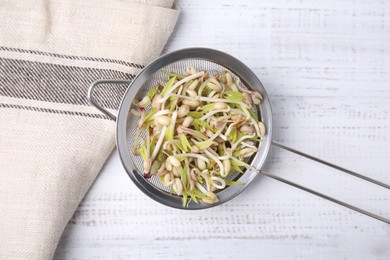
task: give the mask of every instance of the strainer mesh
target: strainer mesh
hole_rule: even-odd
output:
[[[187,66],[191,65],[200,70],[208,71],[211,76],[226,70],[232,74],[233,78],[238,79],[238,77],[233,72],[218,64],[207,60],[199,59],[183,59],[170,64],[157,71],[145,82],[136,95],[135,98],[141,100],[147,93],[147,92],[158,84],[165,84],[169,78],[164,72],[165,71],[181,74],[185,73]],[[138,120],[138,118],[130,113],[130,109],[136,108],[133,104],[129,110],[127,121],[127,129],[126,133],[127,145],[129,156],[134,168],[139,174],[143,174],[143,160],[141,156],[135,156],[132,152],[134,145],[139,146],[142,144],[143,138],[146,134],[146,131],[142,132],[138,143],[134,144]],[[147,180],[155,187],[165,192],[169,192],[171,189],[170,185],[167,187],[162,184],[159,177],[153,176]],[[229,177],[230,180],[235,180],[237,179],[242,175],[238,172],[236,172]],[[256,116],[260,115],[258,107],[254,109]],[[146,107],[146,111],[150,111],[151,106]],[[245,163],[250,163],[251,159],[250,157]]]

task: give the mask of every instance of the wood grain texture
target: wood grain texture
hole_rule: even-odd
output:
[[[306,1],[290,0],[268,1],[203,1],[177,1],[183,12],[176,30],[166,48],[166,52],[181,48],[199,46],[214,48],[225,51],[242,60],[259,76],[270,96],[273,107],[275,139],[291,146],[374,178],[390,183],[390,1],[337,1]],[[390,259],[390,226],[353,212],[304,192],[261,176],[242,194],[226,204],[204,211],[180,211],[163,206],[151,200],[135,187],[121,167],[117,152],[114,152],[104,169],[74,215],[62,237],[54,259],[358,259]],[[390,217],[390,196],[389,192],[274,147],[265,167],[268,171],[309,186],[365,208]]]

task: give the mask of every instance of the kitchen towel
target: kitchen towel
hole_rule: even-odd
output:
[[[114,146],[115,123],[88,104],[87,89],[92,82],[98,79],[132,79],[149,62],[159,55],[174,28],[179,12],[172,0],[45,0],[36,1],[14,0],[0,0],[0,227],[0,259],[51,259],[62,232],[83,197],[91,185]],[[114,112],[127,86],[106,85],[97,94],[97,99]]]

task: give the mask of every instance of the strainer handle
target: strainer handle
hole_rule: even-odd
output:
[[[277,176],[271,174],[262,170],[261,169],[261,173],[266,176],[273,179],[305,191],[320,197],[324,199],[328,200],[368,216],[386,223],[390,225],[390,220],[383,217],[354,206],[321,193],[311,189]],[[272,144],[278,147],[307,158],[309,159],[328,166],[344,172],[353,176],[388,189],[390,189],[390,185],[384,183],[370,178],[339,166],[323,160],[299,151],[280,143],[276,141],[272,141]]]
[[[384,183],[368,177],[352,171],[344,168],[340,166],[334,164],[313,156],[297,150],[280,143],[276,141],[272,140],[272,144],[278,147],[286,150],[293,153],[297,154],[301,156],[317,162],[338,170],[353,176],[364,180],[388,189],[390,189],[390,185]]]
[[[111,119],[114,121],[116,121],[116,116],[114,115],[105,108],[99,104],[96,100],[93,95],[94,93],[94,88],[102,84],[130,84],[131,81],[127,80],[97,80],[91,84],[88,90],[88,95],[87,95],[89,102],[99,110],[109,117]]]

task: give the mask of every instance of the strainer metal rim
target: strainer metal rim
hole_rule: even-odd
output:
[[[220,65],[228,69],[238,76],[245,85],[258,91],[262,94],[263,100],[260,106],[262,120],[266,126],[267,130],[267,134],[263,137],[259,150],[252,160],[251,165],[260,171],[266,160],[270,149],[272,138],[272,115],[271,104],[265,89],[256,75],[252,70],[239,60],[228,54],[217,50],[206,48],[189,48],[178,50],[161,56],[146,66],[133,80],[129,85],[127,90],[122,99],[118,112],[116,128],[116,141],[117,147],[122,164],[130,178],[141,191],[154,200],[167,206],[180,209],[186,209],[190,210],[210,208],[224,203],[234,198],[248,187],[259,174],[252,171],[247,171],[239,178],[245,184],[236,186],[230,187],[218,193],[219,202],[212,204],[197,204],[193,202],[188,203],[187,207],[183,207],[181,197],[169,194],[155,187],[143,177],[141,173],[138,173],[132,164],[127,145],[127,136],[126,129],[130,108],[133,100],[140,89],[143,85],[155,72],[168,65],[177,61],[189,59],[200,59],[212,62]]]

